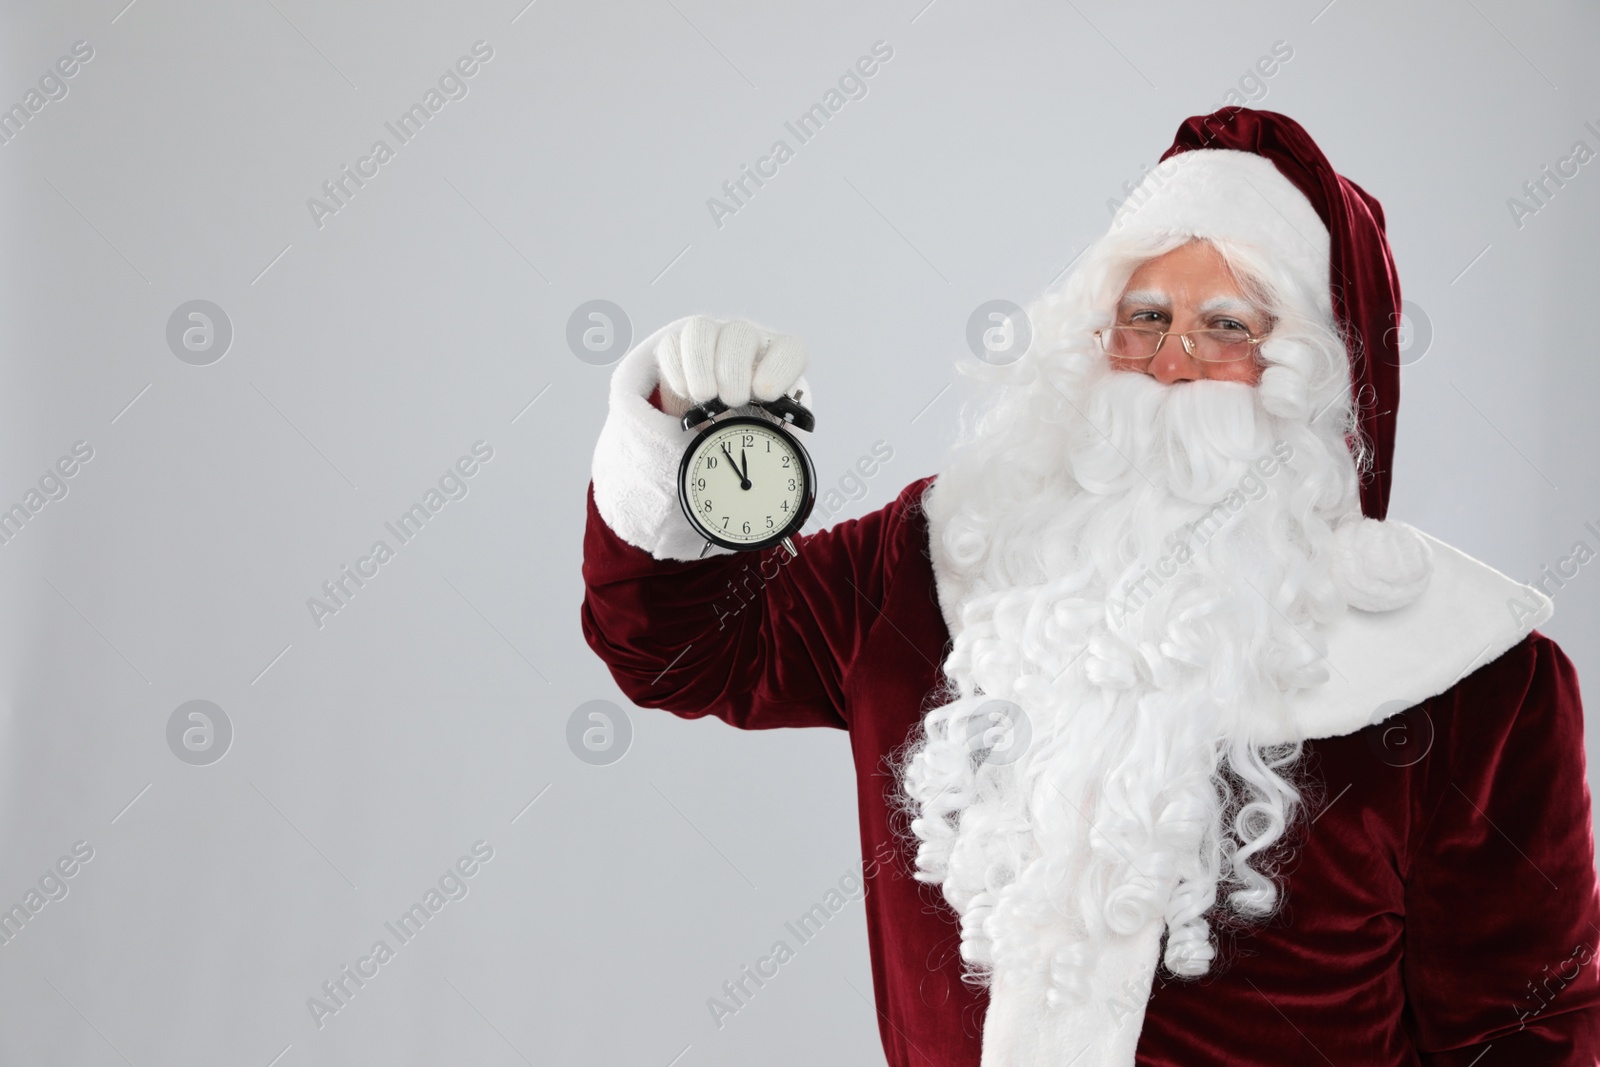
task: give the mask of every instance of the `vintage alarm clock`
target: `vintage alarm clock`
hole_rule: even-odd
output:
[[[681,420],[684,430],[706,424],[687,449],[680,465],[678,484],[680,504],[691,525],[707,542],[700,555],[714,544],[738,551],[756,551],[781,543],[791,556],[798,555],[792,538],[808,518],[816,499],[816,481],[811,458],[799,442],[784,427],[788,425],[810,432],[814,425],[814,416],[800,404],[799,394],[751,403],[772,415],[748,414],[718,418],[730,409],[716,398],[687,411]]]

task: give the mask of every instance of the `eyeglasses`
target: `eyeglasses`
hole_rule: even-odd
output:
[[[1251,357],[1265,338],[1257,338],[1240,329],[1199,329],[1176,334],[1142,327],[1116,326],[1094,331],[1103,353],[1116,358],[1131,360],[1149,360],[1155,356],[1169,334],[1179,337],[1187,354],[1200,361],[1218,363],[1233,362]]]

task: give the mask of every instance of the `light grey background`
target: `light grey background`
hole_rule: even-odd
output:
[[[1165,148],[1181,118],[1214,109],[1278,40],[1295,53],[1252,97],[1303,122],[1338,167],[1383,201],[1406,295],[1431,322],[1432,346],[1405,370],[1393,513],[1526,581],[1600,526],[1595,320],[1600,163],[1589,164],[1519,229],[1505,202],[1580,139],[1600,150],[1600,79],[1592,60],[1600,16],[1578,3],[979,4],[968,0],[750,5],[686,0],[322,4],[305,0],[101,0],[0,9],[0,103],[10,106],[78,39],[95,55],[0,153],[0,505],[15,503],[78,439],[95,455],[0,553],[0,906],[10,906],[79,839],[95,856],[0,954],[0,1063],[95,1064],[881,1064],[861,906],[853,903],[719,1031],[705,1003],[858,862],[852,767],[841,733],[746,733],[633,708],[631,750],[609,767],[582,763],[566,745],[567,717],[586,700],[622,698],[578,631],[583,498],[611,368],[580,362],[565,345],[567,317],[584,301],[609,298],[627,310],[636,338],[688,312],[746,316],[808,340],[819,404],[813,453],[825,487],[882,439],[895,456],[840,517],[875,508],[935,466],[953,427],[967,315],[984,300],[1034,298],[1109,221],[1108,202]],[[426,929],[319,1030],[305,1003],[479,839],[495,854]],[[305,204],[480,39],[495,51],[468,86],[319,230]],[[877,40],[895,50],[868,87],[720,229],[705,201],[759,156]],[[480,439],[495,458],[319,630],[305,604]],[[1600,561],[1561,589],[1549,631],[1600,685]],[[216,302],[235,328],[230,352],[208,367],[180,362],[165,343],[168,315],[194,298]],[[235,731],[222,761],[194,767],[167,748],[168,717],[196,698],[220,705]]]

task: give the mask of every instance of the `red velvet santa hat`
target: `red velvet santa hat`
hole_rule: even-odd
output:
[[[1386,237],[1382,205],[1353,182],[1339,175],[1304,129],[1294,119],[1272,112],[1228,106],[1209,115],[1192,117],[1182,123],[1172,146],[1118,211],[1111,228],[1161,229],[1249,241],[1276,256],[1324,311],[1330,309],[1345,337],[1360,437],[1371,458],[1360,489],[1363,515],[1380,520],[1386,516],[1400,381],[1397,330],[1401,308],[1399,280]]]

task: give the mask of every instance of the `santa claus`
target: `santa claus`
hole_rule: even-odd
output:
[[[1173,146],[1066,278],[1027,309],[1033,340],[1020,358],[972,365],[979,393],[946,465],[881,510],[752,557],[706,546],[679,510],[675,476],[689,438],[676,416],[713,397],[735,407],[809,390],[804,346],[743,321],[678,320],[643,341],[619,364],[594,461],[585,545],[583,633],[634,703],[749,728],[828,726],[849,730],[856,767],[876,1003],[887,1060],[896,1067],[1271,1064],[1403,1065],[1592,1064],[1600,1057],[1600,923],[1577,677],[1559,647],[1534,629],[1551,615],[1548,597],[1386,515],[1399,380],[1399,289],[1377,201],[1334,171],[1301,126],[1278,114],[1233,108],[1185,121]]]

